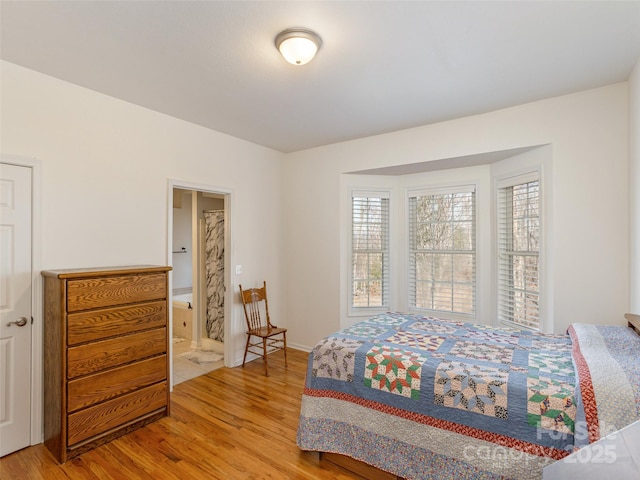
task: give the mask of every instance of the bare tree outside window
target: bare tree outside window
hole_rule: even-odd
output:
[[[429,194],[409,197],[410,231],[409,247],[410,263],[410,303],[413,308],[468,314],[475,314],[475,259],[476,255],[475,238],[475,191]]]
[[[388,306],[388,287],[389,239],[389,199],[381,197],[353,196],[352,203],[352,306],[357,308],[368,307],[381,307]]]

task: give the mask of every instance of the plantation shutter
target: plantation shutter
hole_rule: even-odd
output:
[[[476,226],[475,189],[474,185],[435,190],[415,191],[409,193],[409,304],[411,308],[475,315],[476,301]]]
[[[539,313],[540,293],[540,211],[540,184],[537,172],[499,183],[497,193],[497,203],[498,277],[497,281],[498,293],[497,303],[499,321],[512,322],[531,329],[539,329],[540,323]]]
[[[388,192],[375,192],[353,191],[352,196],[352,242],[351,295],[351,307],[355,309],[364,308],[389,308],[389,212],[390,196]]]

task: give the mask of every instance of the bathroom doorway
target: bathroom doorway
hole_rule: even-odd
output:
[[[206,373],[225,364],[225,337],[230,309],[227,299],[229,244],[229,194],[187,185],[172,185],[172,192],[170,244],[170,262],[173,268],[171,289],[172,385]]]

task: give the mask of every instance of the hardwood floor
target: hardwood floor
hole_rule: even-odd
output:
[[[320,463],[316,453],[300,451],[296,444],[296,435],[308,353],[288,348],[289,367],[285,371],[282,353],[269,355],[269,377],[265,377],[261,359],[233,369],[222,368],[175,386],[171,396],[171,415],[88,452],[60,466],[43,444],[27,448],[0,459],[0,478],[7,479],[124,479],[174,479],[178,480],[205,479],[237,480],[256,479],[352,479],[359,478],[337,466],[326,462]]]

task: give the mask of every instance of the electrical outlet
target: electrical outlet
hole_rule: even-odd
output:
[[[243,273],[243,269],[242,265],[236,265],[235,270],[236,275],[239,275]]]

